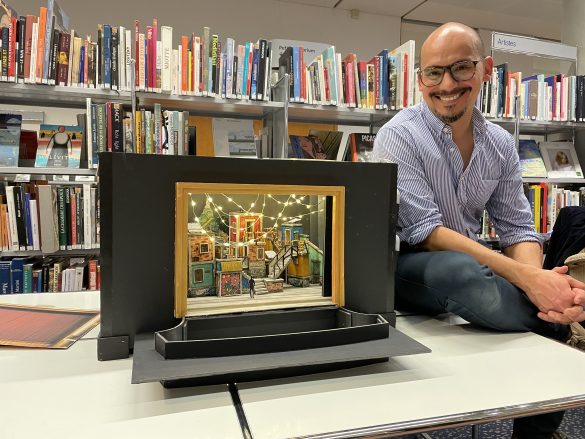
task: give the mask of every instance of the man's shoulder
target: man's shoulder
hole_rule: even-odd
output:
[[[514,139],[511,133],[501,126],[490,121],[486,120],[486,133],[489,140],[491,140],[495,144],[504,147],[514,145]]]
[[[387,131],[394,132],[406,135],[420,129],[421,124],[423,123],[422,114],[422,108],[420,103],[416,105],[400,110],[395,116],[383,125],[379,132]]]

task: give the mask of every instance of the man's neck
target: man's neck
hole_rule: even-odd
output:
[[[469,109],[471,110],[466,111],[460,119],[453,123],[449,124],[451,129],[453,138],[463,138],[473,134],[473,124],[472,119],[473,113],[473,109]]]

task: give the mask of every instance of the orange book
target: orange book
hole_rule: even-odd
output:
[[[188,79],[189,69],[188,67],[189,63],[188,50],[189,40],[187,36],[182,36],[181,41],[181,54],[182,58],[181,67],[181,89],[182,93],[186,93],[188,90]]]
[[[38,42],[37,46],[36,69],[36,75],[37,83],[41,83],[43,79],[43,65],[44,59],[45,39],[45,35],[47,15],[47,7],[40,7],[40,12],[38,24]]]

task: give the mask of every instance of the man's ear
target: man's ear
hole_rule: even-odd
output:
[[[420,78],[420,74],[416,73],[417,82],[418,86],[420,92],[422,92],[423,88],[423,85]]]
[[[490,80],[492,73],[494,62],[492,57],[490,56],[486,56],[483,61],[484,66],[484,70],[483,81],[485,82]]]

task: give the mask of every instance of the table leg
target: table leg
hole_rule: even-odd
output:
[[[479,425],[472,425],[472,439],[479,439],[480,437],[479,429]]]

